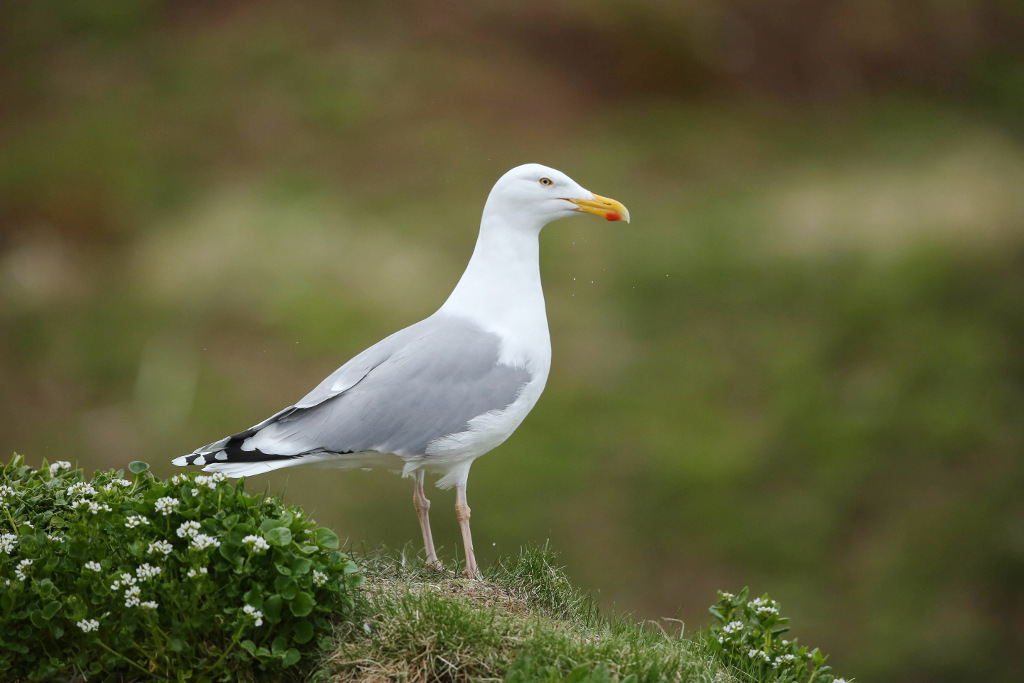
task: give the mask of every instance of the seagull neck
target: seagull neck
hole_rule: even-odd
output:
[[[546,319],[539,267],[539,231],[508,226],[501,217],[485,214],[473,254],[465,271],[449,298],[441,308],[442,312],[470,317],[491,323],[498,328],[513,330],[522,325],[532,327],[542,324],[546,329]]]

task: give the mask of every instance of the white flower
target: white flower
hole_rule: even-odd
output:
[[[15,494],[15,490],[8,485],[0,485],[0,501],[8,497],[13,497]]]
[[[168,516],[180,502],[178,499],[171,497],[162,497],[157,500],[155,504],[156,510],[166,516]]]
[[[731,601],[735,598],[735,595],[729,592],[723,592],[721,598],[722,600]]]
[[[150,521],[146,517],[139,515],[133,515],[126,518],[125,523],[125,528],[135,528],[141,525],[149,525]]]
[[[94,561],[88,561],[84,566],[85,568],[96,572],[100,572],[102,570],[102,566],[98,562]]]
[[[766,600],[763,598],[758,598],[749,602],[748,606],[754,608],[757,613],[761,615],[778,614],[779,612],[776,601],[770,599]]]
[[[15,568],[15,573],[18,579],[24,581],[26,577],[25,571],[29,566],[33,564],[33,559],[22,559],[19,563],[16,569]]]
[[[189,578],[194,578],[201,575],[208,575],[208,568],[204,567],[201,567],[197,570],[193,568],[186,573]]]
[[[57,534],[53,534],[47,533],[47,538],[52,541],[59,543],[63,542],[64,538]]]
[[[114,582],[111,586],[111,590],[116,590],[120,589],[122,585],[127,586],[134,586],[137,582],[136,578],[131,573],[122,573],[119,579],[114,581]]]
[[[192,489],[191,490],[191,494],[193,497],[197,497],[199,494],[199,490],[194,488]]]
[[[174,547],[167,541],[163,540],[159,540],[150,543],[147,549],[147,556],[158,552],[167,555],[171,553]]]
[[[90,500],[80,499],[74,503],[73,508],[76,509],[81,506],[87,506],[90,512],[95,515],[102,510],[112,511],[108,504],[99,504]]]
[[[125,606],[128,607],[138,606],[140,603],[139,596],[141,593],[141,589],[136,585],[132,585],[124,592],[125,602]]]
[[[139,606],[146,609],[154,610],[158,607],[158,603],[154,601],[144,601],[146,602],[141,602]]]
[[[254,624],[257,627],[262,625],[263,621],[262,619],[263,615],[261,611],[253,607],[252,605],[246,604],[243,608],[243,612],[253,617],[255,621]]]
[[[242,544],[247,544],[251,543],[254,551],[261,553],[270,547],[266,540],[262,537],[257,535],[248,535],[242,539]]]
[[[322,585],[326,582],[328,578],[326,574],[317,570],[313,570],[313,580],[314,584],[318,586]]]
[[[57,461],[49,466],[49,470],[51,477],[55,476],[59,472],[63,470],[69,470],[71,467],[71,463],[67,461]]]
[[[99,629],[99,622],[94,619],[88,619],[77,622],[76,624],[83,632],[87,633]]]
[[[97,492],[91,484],[84,482],[78,482],[67,488],[67,495],[71,497],[89,495],[95,495]]]
[[[217,472],[209,476],[200,475],[195,477],[195,483],[201,486],[206,486],[211,490],[215,490],[219,482],[225,481],[228,478],[223,473]]]
[[[140,581],[144,581],[150,578],[157,576],[162,572],[162,568],[158,566],[152,566],[147,563],[145,563],[136,569],[136,575]]]
[[[34,524],[31,522],[27,520],[21,522],[22,525],[26,526],[31,529],[34,529]]]
[[[722,628],[722,632],[728,636],[743,630],[744,625],[741,621],[736,620],[731,622]]]
[[[190,521],[183,522],[176,531],[178,538],[195,537],[199,532],[201,527],[197,521]]]
[[[17,534],[5,533],[0,536],[0,552],[10,555],[14,548],[17,541]]]
[[[214,537],[204,534],[196,534],[192,539],[191,548],[198,550],[202,550],[208,547],[219,547],[221,544],[219,540]]]
[[[128,480],[124,479],[118,479],[112,481],[103,487],[104,492],[109,492],[114,489],[115,485],[118,485],[124,487],[128,487],[132,486],[132,482]]]

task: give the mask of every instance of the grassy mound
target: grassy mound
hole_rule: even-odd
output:
[[[746,599],[745,589],[738,597],[724,592],[712,611],[725,625],[686,638],[682,621],[635,623],[626,616],[602,616],[592,598],[573,587],[556,563],[554,554],[546,548],[525,548],[518,557],[507,559],[484,571],[486,581],[471,581],[452,573],[436,571],[381,550],[358,558],[367,578],[356,607],[356,618],[339,629],[335,650],[324,660],[318,676],[331,681],[475,681],[479,680],[605,682],[676,681],[699,683],[738,681],[843,683],[829,672],[822,654],[779,638],[789,628],[768,597],[752,601],[745,620],[742,608],[729,610],[727,606]],[[757,610],[768,604],[775,610],[768,619],[759,619]],[[781,659],[764,662],[768,652],[781,652]],[[795,653],[792,666],[785,654]]]

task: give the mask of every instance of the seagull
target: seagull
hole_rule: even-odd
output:
[[[424,492],[425,474],[440,475],[436,485],[441,489],[456,488],[456,511],[465,549],[465,575],[480,578],[473,549],[466,492],[468,473],[474,460],[503,443],[523,421],[542,395],[550,369],[551,347],[539,266],[539,233],[550,222],[580,212],[629,223],[629,212],[620,202],[591,193],[560,171],[538,164],[525,164],[509,170],[495,183],[484,206],[478,238],[471,259],[451,295],[434,314],[381,340],[340,367],[299,401],[250,428],[172,460],[176,466],[195,465],[233,477],[253,475],[285,467],[308,466],[343,469],[383,468],[415,480],[413,500],[423,535],[427,564],[439,569],[428,516],[430,503]]]

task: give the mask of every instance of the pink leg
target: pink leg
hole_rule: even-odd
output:
[[[475,579],[481,579],[482,577],[479,572],[475,558],[469,522],[471,512],[467,502],[466,493],[466,484],[460,484],[457,488],[456,511],[462,534],[465,550],[466,562],[464,573],[467,577]]]
[[[419,520],[424,541],[427,565],[442,570],[442,564],[436,556],[429,520],[430,501],[426,498],[423,487],[425,473],[419,470],[416,475],[416,481],[413,500]]]

